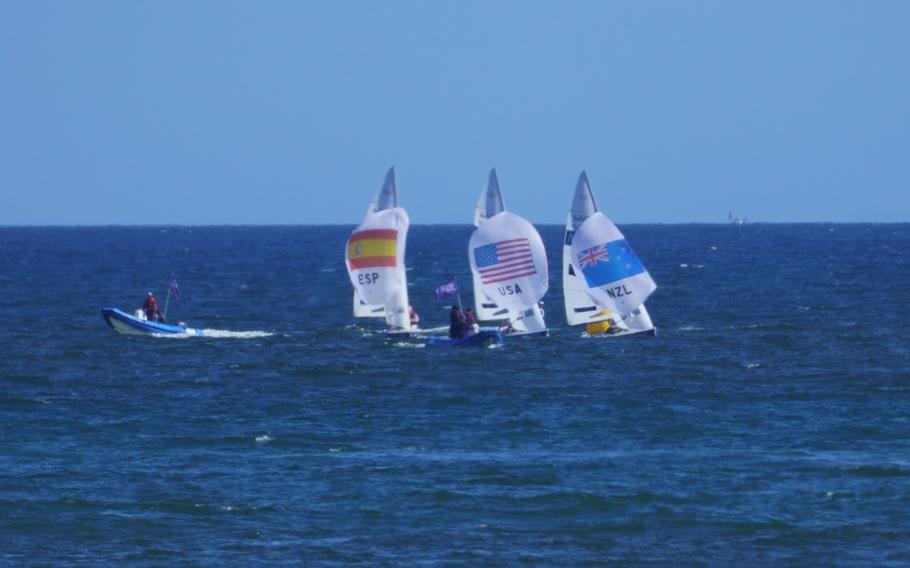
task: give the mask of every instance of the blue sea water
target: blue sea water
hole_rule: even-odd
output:
[[[551,337],[510,341],[495,349],[453,350],[385,340],[370,322],[354,323],[342,249],[351,227],[142,227],[0,228],[0,563],[8,565],[445,565],[730,564],[906,566],[910,558],[910,225],[754,225],[635,225],[622,228],[659,286],[648,305],[659,336],[594,340],[565,325],[560,286],[562,227],[541,227],[550,260],[551,288],[544,301]],[[468,283],[467,226],[414,226],[408,243],[409,291],[425,325],[446,325],[446,305],[432,298],[433,289],[452,274]],[[133,310],[151,289],[163,300],[171,273],[177,276],[184,299],[169,306],[169,319],[225,333],[213,338],[153,338],[116,336],[99,316],[102,305]]]

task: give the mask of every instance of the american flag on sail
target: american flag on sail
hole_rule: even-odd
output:
[[[537,273],[528,238],[519,238],[506,240],[481,246],[474,249],[474,256],[476,267],[483,284],[491,284],[533,275]]]

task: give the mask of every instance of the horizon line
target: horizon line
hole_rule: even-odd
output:
[[[145,223],[139,224],[117,223],[74,223],[70,224],[0,224],[0,229],[49,228],[156,228],[179,227],[347,227],[352,226],[356,227],[360,223],[188,223],[184,224],[176,223]],[[749,221],[743,224],[737,224],[727,221],[675,221],[671,222],[651,221],[639,221],[637,222],[616,222],[617,225],[629,226],[636,225],[690,225],[733,226],[740,227],[752,225],[892,225],[908,224],[910,221]],[[469,222],[453,223],[448,221],[439,223],[413,223],[409,227],[454,226],[474,226]],[[536,226],[558,226],[565,227],[564,223],[530,223]]]

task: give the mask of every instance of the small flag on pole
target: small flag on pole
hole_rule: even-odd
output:
[[[453,278],[436,288],[434,292],[434,298],[439,299],[448,296],[458,295],[459,292],[456,279]]]
[[[175,299],[180,300],[181,298],[179,288],[176,279],[172,279],[171,283],[170,284],[170,290],[173,294],[175,298]]]

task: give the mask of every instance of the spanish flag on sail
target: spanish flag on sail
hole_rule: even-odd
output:
[[[351,270],[364,268],[385,267],[397,267],[397,239],[398,231],[394,229],[370,229],[356,232],[348,239],[347,250],[348,265]]]

